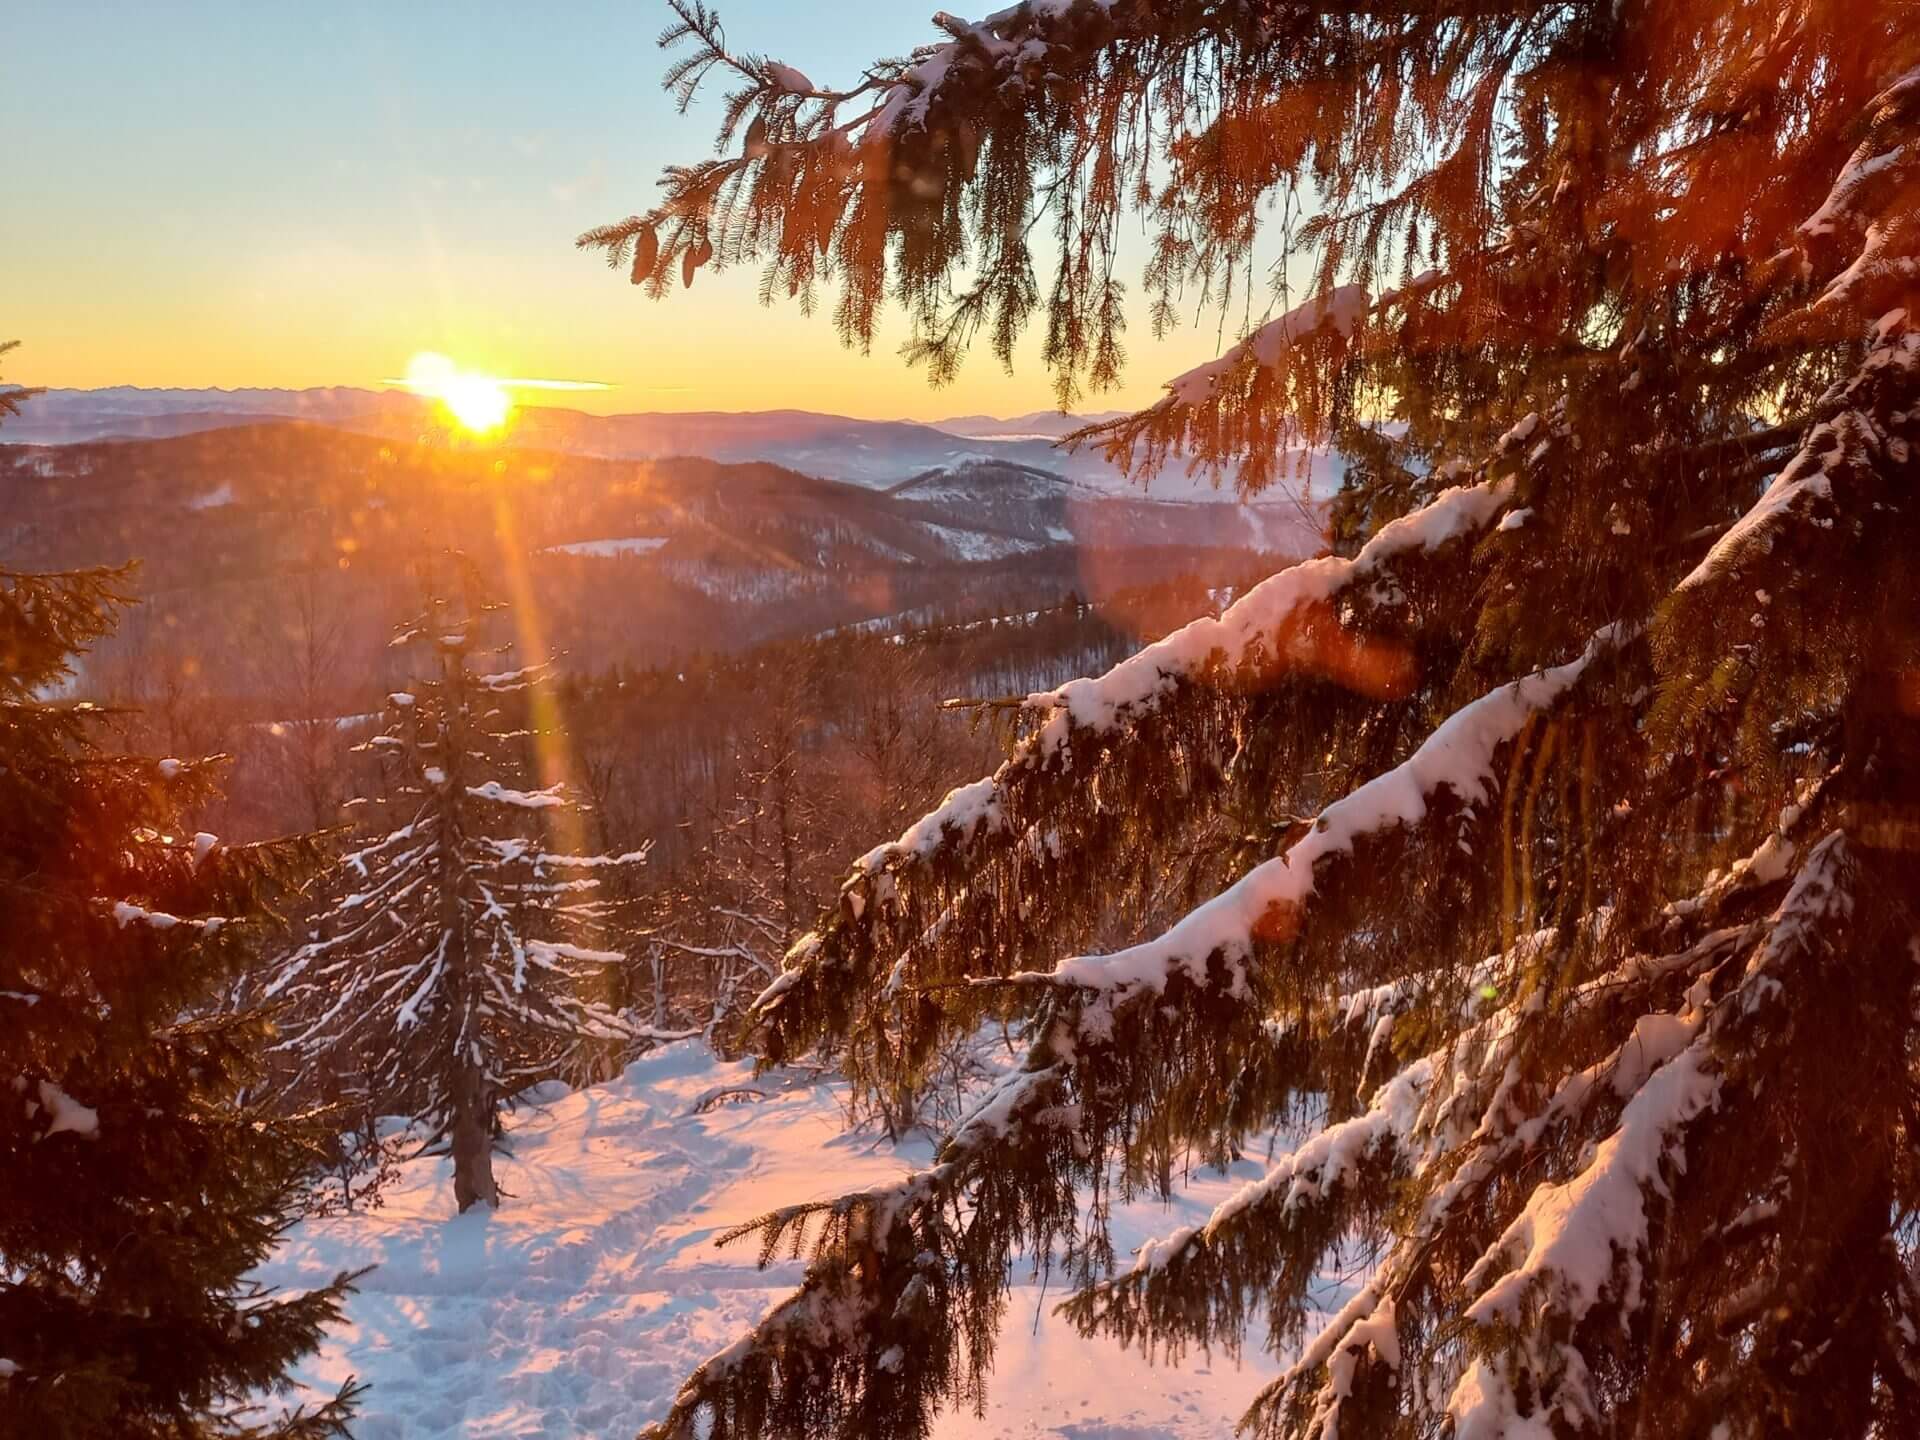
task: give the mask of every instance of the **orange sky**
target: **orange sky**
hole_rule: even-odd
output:
[[[698,158],[712,144],[713,106],[680,117],[657,87],[662,59],[651,43],[665,10],[648,0],[569,7],[343,3],[324,10],[211,2],[180,9],[30,3],[13,13],[0,59],[0,131],[28,142],[9,157],[6,206],[0,207],[0,338],[20,338],[7,379],[52,386],[375,386],[425,349],[489,373],[610,381],[614,389],[559,401],[599,410],[804,408],[872,417],[1023,413],[1053,403],[1033,333],[1014,377],[981,353],[951,388],[936,392],[898,360],[896,323],[866,357],[840,347],[828,318],[757,304],[754,273],[702,274],[691,291],[654,305],[571,244],[580,229],[645,207],[662,162]],[[825,77],[934,37],[921,10],[889,0],[832,0],[841,24],[821,26],[814,7],[739,0],[722,7],[737,37]],[[1151,402],[1162,379],[1218,353],[1212,321],[1157,344],[1135,318],[1125,391],[1085,404],[1088,409]]]

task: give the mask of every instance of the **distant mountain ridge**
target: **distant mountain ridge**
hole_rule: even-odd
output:
[[[961,416],[931,422],[934,427],[950,434],[979,439],[1004,439],[1017,440],[1039,438],[1058,439],[1084,426],[1119,418],[1129,412],[1116,410],[1090,413],[1082,415],[1049,410],[1032,412],[1021,416],[1005,418],[982,415]]]
[[[1076,427],[1107,415],[1066,416],[1046,411],[1005,419],[968,415],[936,423],[860,419],[797,410],[662,412],[597,415],[561,407],[528,406],[515,410],[499,446],[609,459],[703,458],[728,463],[767,462],[816,477],[885,490],[931,471],[976,462],[996,462],[1055,474],[1105,493],[1150,499],[1235,502],[1236,497],[1204,477],[1164,474],[1144,491],[1096,453],[1060,450],[1053,441]],[[300,420],[392,440],[414,440],[436,424],[432,403],[405,391],[338,387],[310,389],[154,389],[121,386],[94,390],[51,389],[35,397],[5,429],[6,443],[64,444],[116,439],[158,439],[278,419]],[[1321,488],[1337,479],[1342,467],[1330,456],[1313,456],[1313,469]]]

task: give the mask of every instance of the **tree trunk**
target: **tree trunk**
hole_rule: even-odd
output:
[[[487,1109],[481,1093],[482,1077],[473,1066],[463,1066],[457,1085],[452,1140],[455,1197],[460,1212],[464,1213],[477,1202],[484,1201],[492,1208],[499,1208],[499,1192],[492,1168],[490,1127],[486,1122]]]

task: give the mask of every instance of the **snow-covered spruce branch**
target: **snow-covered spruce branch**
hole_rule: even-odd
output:
[[[1425,508],[1387,526],[1352,559],[1329,557],[1292,566],[1257,586],[1219,617],[1199,619],[1105,672],[1027,698],[1034,727],[995,774],[959,788],[894,840],[863,855],[822,927],[796,944],[784,971],[755,1002],[752,1013],[784,1054],[839,1037],[832,1027],[850,1018],[820,1005],[829,993],[867,993],[903,957],[894,932],[895,915],[925,887],[939,893],[935,910],[916,926],[908,914],[906,941],[940,921],[956,892],[997,862],[1057,857],[1061,791],[1085,793],[1103,771],[1124,776],[1130,753],[1145,750],[1190,763],[1204,758],[1189,738],[1179,746],[1149,730],[1153,721],[1181,709],[1191,694],[1205,700],[1237,687],[1255,695],[1293,667],[1314,678],[1335,606],[1393,580],[1398,565],[1482,535],[1500,514],[1513,486],[1510,478],[1498,477],[1446,491]],[[951,978],[938,971],[913,977],[922,982]]]
[[[1898,586],[1858,584],[1859,578],[1903,565],[1913,543],[1914,475],[1920,464],[1920,331],[1903,308],[1881,317],[1857,365],[1827,391],[1815,407],[1814,420],[1789,463],[1680,582],[1657,616],[1653,648],[1667,681],[1652,718],[1659,734],[1712,724],[1716,710],[1739,720],[1741,758],[1764,757],[1778,749],[1765,718],[1791,693],[1853,694],[1861,684],[1883,686],[1906,663],[1884,649],[1906,621],[1911,605]]]
[[[1874,340],[1856,371],[1832,387],[1816,406],[1817,422],[1808,428],[1795,455],[1756,503],[1717,539],[1703,560],[1680,582],[1676,592],[1684,595],[1784,546],[1788,528],[1830,530],[1842,515],[1858,516],[1888,481],[1907,475],[1920,458],[1920,423],[1912,413],[1920,394],[1920,331],[1905,310],[1895,310],[1876,324]]]
[[[1386,1217],[1405,1211],[1407,1185],[1418,1185],[1417,1224],[1393,1246],[1368,1283],[1300,1351],[1294,1363],[1255,1403],[1246,1422],[1260,1432],[1331,1438],[1357,1418],[1348,1412],[1361,1362],[1371,1362],[1374,1378],[1402,1384],[1403,1356],[1430,1327],[1421,1320],[1403,1337],[1396,1305],[1423,1311],[1435,1304],[1429,1266],[1448,1227],[1474,1226],[1491,1186],[1520,1158],[1567,1129],[1585,1130],[1647,1091],[1656,1075],[1695,1044],[1705,1017],[1696,989],[1679,1012],[1642,1014],[1624,1040],[1598,1061],[1563,1078],[1539,1113],[1507,1113],[1510,1088],[1499,1076],[1510,1071],[1526,1006],[1506,1006],[1441,1049],[1412,1062],[1380,1089],[1365,1114],[1324,1130],[1219,1207],[1207,1224],[1144,1246],[1131,1274],[1085,1291],[1064,1307],[1084,1330],[1108,1330],[1131,1342],[1177,1348],[1184,1339],[1237,1345],[1259,1297],[1273,1318],[1275,1347],[1293,1342],[1317,1264],[1343,1240],[1383,1230]],[[1643,998],[1652,979],[1697,983],[1752,947],[1776,948],[1783,933],[1805,925],[1811,908],[1830,903],[1828,842],[1822,842],[1772,920],[1715,931],[1681,954],[1653,959],[1638,957],[1583,989],[1576,1007],[1611,1001],[1620,1015],[1641,1014],[1637,1003],[1618,1008],[1626,986]],[[1463,1151],[1444,1131],[1448,1105],[1437,1079],[1450,1068],[1489,1104],[1474,1145]],[[1597,1221],[1619,1210],[1629,1198],[1618,1183],[1592,1206]],[[1430,1166],[1462,1152],[1467,1162],[1437,1182],[1421,1179]],[[1533,1190],[1529,1208],[1553,1214],[1551,1183]],[[1482,1395],[1487,1377],[1471,1373],[1456,1393]],[[1596,1293],[1611,1263],[1603,1249],[1595,1281]]]
[[[1584,1114],[1606,1080],[1618,1085],[1666,1029],[1636,1024],[1628,1041],[1563,1084],[1542,1113],[1514,1112],[1505,1082],[1534,1007],[1527,999],[1492,1006],[1483,992],[1516,993],[1515,979],[1557,935],[1549,930],[1530,937],[1513,955],[1496,955],[1450,978],[1454,1015],[1472,1022],[1438,1049],[1413,1060],[1377,1089],[1363,1114],[1327,1125],[1215,1209],[1208,1221],[1143,1245],[1130,1272],[1084,1290],[1061,1308],[1086,1333],[1100,1331],[1176,1360],[1186,1342],[1238,1350],[1255,1315],[1264,1310],[1270,1321],[1269,1348],[1279,1353],[1297,1344],[1307,1301],[1327,1256],[1353,1236],[1382,1232],[1405,1207],[1409,1184],[1434,1184],[1428,1172],[1457,1152],[1463,1138],[1456,1115],[1479,1115],[1467,1163],[1438,1183],[1420,1216],[1426,1234],[1451,1221],[1464,1202],[1478,1197],[1511,1160],[1536,1147],[1547,1130]],[[1575,992],[1574,1011],[1606,1005],[1616,1014],[1637,1014],[1663,990],[1683,985],[1761,936],[1764,926],[1754,922],[1716,932],[1677,955],[1634,958]],[[1330,1360],[1354,1318],[1332,1321],[1297,1360],[1273,1395],[1297,1388]],[[1373,1300],[1387,1292],[1375,1283]]]
[[[1409,1165],[1409,1145],[1442,1054],[1411,1063],[1377,1092],[1365,1113],[1322,1129],[1215,1209],[1205,1225],[1180,1229],[1139,1249],[1130,1272],[1084,1289],[1060,1308],[1083,1333],[1104,1332],[1175,1362],[1187,1344],[1219,1345],[1236,1355],[1256,1314],[1264,1309],[1270,1321],[1269,1347],[1284,1351],[1305,1322],[1299,1303],[1317,1279],[1324,1259],[1366,1217],[1378,1224]]]
[[[1920,277],[1920,237],[1915,234],[1910,198],[1920,173],[1920,68],[1901,75],[1868,105],[1862,139],[1842,167],[1820,207],[1799,226],[1795,239],[1808,267],[1827,271],[1844,261],[1812,301],[1805,316],[1789,316],[1786,325],[1850,314],[1870,316],[1889,303],[1910,303],[1914,284]]]
[[[783,1434],[844,1427],[892,1392],[904,1355],[943,1371],[962,1331],[943,1308],[949,1294],[993,1312],[1004,1289],[1010,1255],[1022,1241],[1045,1253],[1057,1239],[1075,1249],[1073,1180],[1098,1181],[1112,1147],[1140,1117],[1146,1091],[1168,1103],[1167,1077],[1141,1083],[1155,1056],[1180,1053],[1185,1067],[1206,1075],[1233,1072],[1227,1054],[1257,1043],[1263,1030],[1244,968],[1257,942],[1284,939],[1265,924],[1275,902],[1292,907],[1296,929],[1322,862],[1348,852],[1361,835],[1418,826],[1443,788],[1468,805],[1486,797],[1495,751],[1541,710],[1558,703],[1621,636],[1609,630],[1575,661],[1503,687],[1457,713],[1409,760],[1332,806],[1295,848],[1297,870],[1274,861],[1152,943],[1104,957],[1080,957],[1009,983],[1053,991],[1033,1057],[964,1120],[935,1167],[893,1187],[775,1212],[737,1231],[761,1235],[764,1260],[815,1216],[830,1221],[804,1287],[758,1330],[696,1372],[658,1435],[683,1436],[706,1409],[726,1428],[749,1416]],[[910,1282],[909,1274],[942,1276],[936,1317],[912,1332],[913,1345],[881,1344],[870,1327]],[[965,1245],[934,1219],[942,1206],[959,1205],[963,1191],[968,1217]],[[1076,1249],[1078,1274],[1090,1277],[1103,1255],[1103,1239]],[[886,1249],[910,1209],[912,1246]],[[983,1366],[976,1338],[967,1363]],[[1188,1133],[1186,1143],[1207,1143],[1212,1137]]]
[[[1492,1440],[1530,1408],[1583,1431],[1597,1425],[1603,1412],[1589,1380],[1599,1361],[1560,1337],[1581,1334],[1586,1317],[1602,1305],[1625,1325],[1648,1300],[1645,1275],[1657,1207],[1670,1206],[1689,1169],[1689,1137],[1696,1122],[1721,1107],[1729,1073],[1752,1065],[1755,1048],[1777,1043],[1784,1011],[1801,985],[1821,983],[1816,970],[1852,907],[1850,854],[1844,832],[1833,831],[1812,848],[1742,972],[1722,995],[1700,994],[1697,1004],[1657,1030],[1635,1029],[1641,1052],[1611,1075],[1612,1090],[1623,1102],[1612,1130],[1597,1141],[1588,1160],[1565,1182],[1544,1181],[1460,1283],[1473,1299],[1466,1317],[1483,1331],[1518,1332],[1520,1344],[1474,1357],[1452,1392],[1447,1409],[1462,1440]]]
[[[1708,1041],[1752,1018],[1755,996],[1776,982],[1762,977],[1802,959],[1820,921],[1844,913],[1846,903],[1836,878],[1845,865],[1844,839],[1835,831],[1813,848],[1772,918],[1712,932],[1683,954],[1624,967],[1633,978],[1657,974],[1695,981],[1680,1012],[1643,1014],[1606,1058],[1562,1078],[1538,1113],[1503,1114],[1506,1086],[1480,1125],[1479,1140],[1459,1169],[1426,1191],[1416,1227],[1388,1253],[1357,1303],[1332,1320],[1284,1377],[1266,1390],[1247,1418],[1259,1429],[1314,1436],[1333,1436],[1352,1390],[1354,1364],[1371,1343],[1389,1371],[1401,1371],[1404,1336],[1365,1322],[1382,1314],[1392,1325],[1395,1297],[1418,1296],[1424,1309],[1440,1303],[1430,1271],[1434,1252],[1451,1228],[1456,1244],[1470,1244],[1488,1193],[1519,1157],[1538,1155],[1558,1134],[1591,1134],[1591,1159],[1565,1184],[1543,1179],[1525,1191],[1522,1210],[1463,1280],[1467,1316],[1479,1325],[1523,1323],[1533,1336],[1532,1414],[1558,1408],[1559,1419],[1577,1431],[1599,1416],[1584,1388],[1585,1362],[1561,1340],[1553,1306],[1521,1310],[1512,1303],[1521,1287],[1538,1288],[1554,1275],[1575,1324],[1603,1298],[1630,1313],[1643,1299],[1635,1275],[1648,1241],[1646,1199],[1668,1197],[1659,1160],[1680,1129],[1709,1105],[1715,1067],[1750,1041],[1722,1043],[1720,1062],[1707,1056]],[[1465,1367],[1443,1341],[1430,1363],[1453,1366],[1451,1403],[1461,1432],[1493,1437],[1528,1413],[1513,1389],[1478,1361]],[[1711,986],[1743,953],[1751,958],[1725,1000],[1713,1000]],[[1491,1278],[1518,1247],[1522,1263],[1496,1283]],[[1588,993],[1613,991],[1624,975],[1597,982]],[[1545,1375],[1569,1389],[1541,1391]]]
[[[1353,1388],[1354,1365],[1371,1344],[1390,1372],[1401,1370],[1401,1336],[1393,1331],[1395,1298],[1419,1297],[1422,1309],[1438,1307],[1430,1267],[1443,1240],[1473,1249],[1487,1197],[1522,1162],[1567,1133],[1591,1133],[1596,1117],[1609,1117],[1701,1033],[1705,992],[1697,988],[1750,954],[1746,977],[1780,959],[1783,942],[1806,939],[1808,922],[1833,909],[1833,877],[1844,860],[1843,841],[1835,831],[1814,847],[1771,918],[1707,928],[1682,951],[1660,956],[1633,955],[1613,972],[1582,985],[1569,999],[1574,1013],[1607,1006],[1610,1022],[1598,1033],[1626,1034],[1603,1058],[1561,1077],[1537,1111],[1516,1104],[1515,1067],[1526,1023],[1542,1019],[1525,1004],[1505,1007],[1443,1051],[1420,1059],[1380,1093],[1391,1099],[1394,1085],[1418,1079],[1427,1095],[1413,1123],[1386,1131],[1404,1146],[1408,1132],[1421,1137],[1417,1148],[1402,1157],[1402,1175],[1421,1182],[1416,1224],[1395,1244],[1356,1303],[1329,1322],[1286,1374],[1263,1394],[1247,1418],[1260,1430],[1331,1437]],[[1673,926],[1710,927],[1744,898],[1765,894],[1789,876],[1803,810],[1794,806],[1756,851],[1725,877],[1715,875],[1690,904],[1671,907],[1659,923],[1670,933]],[[1260,1183],[1259,1200],[1282,1202],[1279,1216],[1259,1217],[1232,1202],[1202,1232],[1154,1249],[1157,1270],[1145,1277],[1149,1285],[1169,1266],[1222,1246],[1235,1261],[1280,1245],[1292,1226],[1293,1193]],[[1484,1111],[1466,1147],[1447,1131],[1447,1114],[1465,1094],[1476,1094]],[[1687,990],[1679,1013],[1645,1013],[1658,987]],[[1455,1096],[1430,1082],[1437,1061],[1454,1070]],[[1496,1032],[1490,1049],[1468,1043],[1491,1024]],[[1463,1390],[1480,1395],[1488,1383],[1483,1377],[1461,1382]],[[1279,1236],[1263,1232],[1259,1220],[1278,1223]],[[1532,1050],[1544,1049],[1537,1034],[1525,1038]],[[1176,1333],[1192,1320],[1170,1317]],[[1531,1208],[1547,1185],[1529,1191]],[[1616,1187],[1607,1202],[1627,1199]],[[1389,1117],[1367,1117],[1377,1128]]]
[[[1558,703],[1597,659],[1610,654],[1632,634],[1625,626],[1613,625],[1596,635],[1579,658],[1502,686],[1455,712],[1405,761],[1325,808],[1291,849],[1259,866],[1156,939],[1112,954],[1068,959],[1047,972],[1022,972],[1006,983],[1065,989],[1087,994],[1095,1007],[1123,1004],[1137,992],[1159,992],[1176,971],[1201,984],[1214,957],[1226,960],[1232,989],[1245,988],[1240,968],[1260,937],[1289,938],[1301,931],[1322,863],[1351,854],[1358,839],[1422,822],[1441,791],[1468,807],[1484,804],[1495,788],[1495,753],[1512,742],[1533,718]]]

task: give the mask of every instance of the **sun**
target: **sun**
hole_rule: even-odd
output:
[[[477,435],[483,435],[501,428],[513,407],[507,384],[494,377],[458,369],[447,356],[431,352],[421,352],[410,361],[402,385],[415,393],[435,398],[463,428]]]
[[[504,378],[461,369],[447,356],[434,352],[420,352],[409,361],[405,378],[382,381],[438,401],[451,419],[473,434],[484,436],[501,428],[514,409],[513,392],[521,391],[594,392],[615,388],[604,382],[595,380]]]

